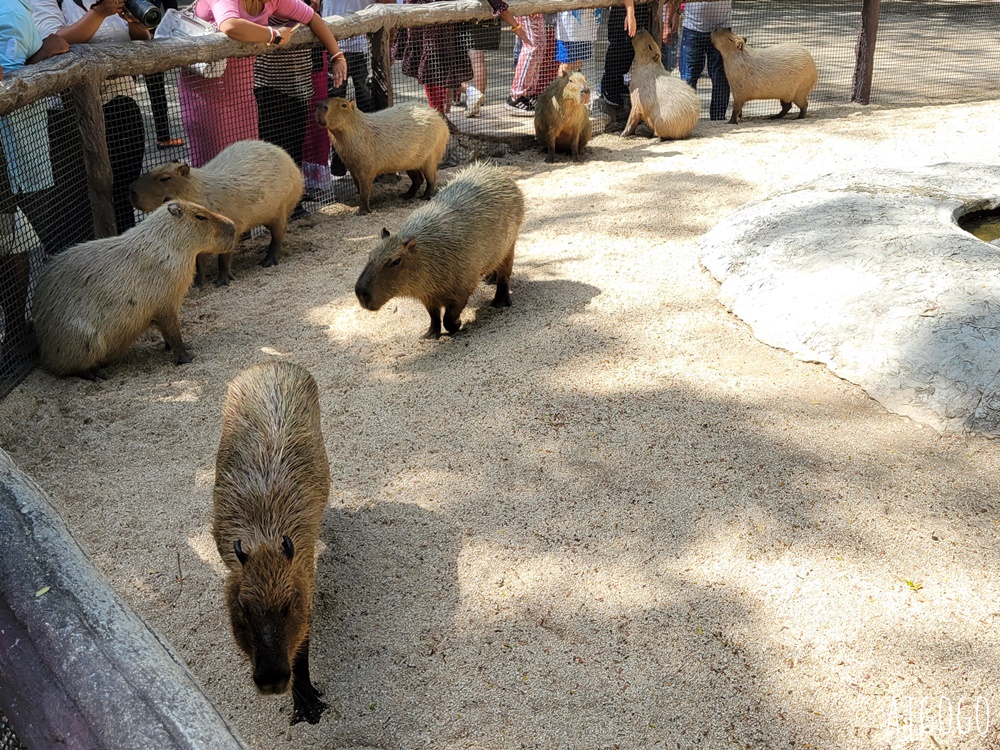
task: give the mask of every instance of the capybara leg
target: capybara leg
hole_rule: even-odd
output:
[[[574,162],[583,162],[580,154],[579,140],[574,140],[572,144],[571,153]]]
[[[781,109],[779,113],[770,117],[769,119],[780,119],[786,116],[789,111],[791,107],[791,101],[781,100]]]
[[[280,217],[277,220],[268,226],[271,238],[267,254],[261,264],[264,267],[271,267],[277,265],[279,253],[284,240],[286,225],[286,220]]]
[[[167,345],[172,352],[175,365],[190,363],[192,358],[186,349],[181,336],[179,319],[176,312],[168,311],[157,316],[154,323],[161,332]]]
[[[196,258],[196,272],[195,283],[198,288],[202,288],[204,286],[206,279],[206,271],[207,255],[198,255]]]
[[[512,303],[510,292],[509,282],[512,271],[514,252],[513,244],[507,255],[496,270],[496,291],[494,299],[491,303],[491,306],[496,308],[503,307],[510,307]]]
[[[309,638],[307,637],[300,648],[296,656],[292,667],[293,679],[292,683],[293,705],[293,716],[290,724],[294,724],[304,721],[314,724],[318,723],[323,712],[328,705],[320,699],[323,693],[312,684],[309,671]]]
[[[108,380],[108,375],[104,370],[98,367],[94,367],[76,374],[77,377],[93,382],[97,382],[99,380]]]
[[[233,253],[219,254],[219,268],[218,275],[214,283],[216,287],[227,286],[235,277],[232,271],[232,267]]]
[[[427,306],[427,310],[431,321],[428,330],[422,335],[421,339],[435,340],[439,338],[441,334],[441,316],[440,306],[435,303]]]
[[[732,114],[729,124],[737,124],[738,120],[742,115],[742,109],[745,102],[737,100],[734,97],[734,102]]]
[[[622,133],[622,137],[626,137],[634,135],[638,125],[641,121],[641,115],[638,107],[632,106],[625,128]]]
[[[448,303],[445,308],[443,324],[445,329],[451,334],[457,333],[461,328],[462,324],[460,319],[461,313],[467,303],[467,299],[460,302],[453,301]]]
[[[796,105],[799,109],[798,119],[802,119],[805,115],[808,108],[808,101],[804,99],[801,103],[797,102],[796,101]]]
[[[422,170],[423,175],[427,182],[426,188],[421,199],[428,200],[436,194],[436,187],[437,165],[435,164]]]
[[[357,178],[354,180],[360,196],[360,202],[359,215],[365,215],[371,212],[370,201],[373,179],[368,179],[366,175],[365,179]]]
[[[555,143],[556,139],[554,134],[550,134],[547,145],[547,155],[545,159],[546,163],[554,163],[555,159]]]
[[[411,188],[403,195],[404,199],[411,199],[415,197],[423,183],[423,173],[419,170],[407,170],[407,174],[411,180]]]

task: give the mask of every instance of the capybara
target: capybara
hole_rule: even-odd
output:
[[[736,35],[728,28],[716,28],[710,39],[723,58],[725,71],[733,96],[733,110],[730,124],[736,124],[746,101],[776,99],[781,102],[781,111],[769,119],[781,119],[789,112],[792,102],[799,108],[799,120],[805,116],[808,106],[808,96],[816,84],[818,76],[813,58],[805,47],[796,43],[784,43],[761,49],[753,49],[746,45],[747,38]]]
[[[284,239],[287,221],[303,195],[304,185],[301,171],[285,150],[273,144],[257,140],[246,140],[231,144],[203,167],[194,168],[184,163],[174,162],[156,167],[140,177],[131,187],[131,201],[136,208],[145,211],[155,210],[160,204],[176,198],[197,202],[233,220],[237,227],[238,236],[257,226],[266,226],[270,233],[270,245],[262,266],[269,267],[277,264],[279,252]],[[220,256],[216,285],[226,285],[232,278],[232,253]],[[205,261],[199,258],[197,284],[203,286],[205,279]]]
[[[509,287],[516,241],[524,218],[524,197],[518,185],[496,167],[478,163],[459,172],[428,205],[419,208],[410,215],[395,235],[383,228],[381,241],[373,251],[355,286],[356,294],[362,307],[375,312],[393,298],[399,296],[417,299],[425,306],[430,316],[430,326],[422,338],[437,339],[441,334],[441,308],[444,307],[444,328],[452,334],[461,328],[460,315],[481,278],[494,273],[497,282],[492,307],[511,306]]]
[[[672,76],[663,68],[661,46],[646,30],[638,30],[632,40],[635,55],[630,70],[631,110],[622,136],[632,136],[640,122],[645,121],[660,139],[682,139],[688,136],[697,124],[700,114],[700,101],[695,91],[680,79]]]
[[[293,697],[293,723],[304,720],[316,724],[325,706],[311,681],[309,671],[309,641],[315,571],[314,555],[330,485],[329,466],[320,425],[319,391],[313,377],[301,366],[283,362],[268,362],[245,369],[230,381],[223,409],[222,434],[218,450],[213,505],[213,533],[220,556],[229,569],[225,597],[235,641],[253,662],[253,681],[262,694],[282,694],[291,686]]]
[[[146,220],[121,235],[79,244],[56,256],[43,267],[34,295],[33,314],[43,367],[55,375],[77,375],[92,380],[105,374],[98,368],[122,356],[151,324],[160,330],[176,364],[188,363],[192,359],[182,340],[178,312],[193,276],[197,254],[232,252],[238,236],[233,221],[192,202],[178,200],[159,207]]]
[[[438,166],[443,158],[449,139],[449,128],[445,118],[426,104],[418,103],[403,104],[369,114],[359,110],[353,100],[334,98],[321,101],[316,108],[316,120],[326,128],[337,153],[350,172],[360,196],[359,214],[370,213],[370,199],[373,182],[381,174],[406,171],[413,183],[404,198],[414,198],[425,179],[426,187],[422,197],[427,200],[435,194]]]
[[[559,75],[538,99],[535,108],[534,121],[536,137],[541,145],[547,149],[546,162],[553,163],[556,150],[570,153],[575,161],[581,161],[581,154],[591,137],[590,113],[586,105],[590,102],[590,90],[585,76],[580,71]]]

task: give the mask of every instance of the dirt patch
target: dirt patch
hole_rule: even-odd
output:
[[[901,110],[826,109],[799,122],[700,123],[692,139],[677,143],[598,137],[588,163],[545,166],[533,151],[504,161],[527,194],[528,214],[515,262],[512,309],[493,311],[484,286],[465,313],[467,331],[433,344],[417,341],[426,324],[419,304],[403,300],[369,314],[355,302],[352,286],[382,226],[398,227],[409,210],[399,185],[377,186],[372,217],[340,204],[291,227],[281,266],[261,270],[251,252],[238,259],[236,284],[189,294],[180,316],[195,362],[175,369],[156,337],[146,336],[103,384],[57,379],[36,372],[0,405],[0,443],[51,494],[79,539],[124,598],[167,637],[254,748],[380,748],[904,747],[921,703],[940,746],[978,748],[999,742],[993,725],[988,738],[939,725],[938,705],[964,703],[963,728],[977,696],[990,701],[998,717],[997,455],[992,442],[943,437],[880,408],[855,386],[760,343],[716,301],[717,286],[696,262],[700,235],[743,203],[793,183],[860,166],[904,167],[947,160],[1000,160],[996,103]],[[211,488],[225,383],[241,369],[266,358],[285,358],[308,367],[319,382],[333,483],[320,556],[311,669],[331,708],[320,725],[288,727],[289,700],[259,697],[230,635],[222,604],[222,569],[209,534]]]

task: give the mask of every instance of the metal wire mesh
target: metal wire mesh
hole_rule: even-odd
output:
[[[20,741],[14,732],[9,722],[2,712],[0,715],[0,750],[28,750]]]

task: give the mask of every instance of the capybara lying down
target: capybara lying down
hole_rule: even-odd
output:
[[[225,597],[235,641],[253,662],[253,681],[262,694],[282,694],[292,687],[293,722],[317,723],[325,706],[309,675],[309,636],[315,575],[314,554],[329,491],[329,467],[320,426],[319,392],[310,372],[292,363],[270,362],[245,369],[230,382],[223,408],[222,433],[217,456],[212,529],[220,556],[229,569]]]
[[[360,111],[353,100],[334,98],[318,103],[316,110],[316,120],[326,128],[337,153],[350,172],[361,199],[359,214],[369,214],[371,190],[375,179],[382,174],[406,171],[413,183],[405,198],[414,198],[425,179],[427,186],[422,198],[428,199],[435,194],[438,167],[448,145],[449,129],[446,120],[436,111],[421,103],[402,104],[370,114]]]
[[[799,108],[799,119],[805,116],[808,106],[808,97],[817,82],[818,76],[813,58],[805,47],[796,43],[785,43],[761,49],[753,49],[748,46],[746,38],[736,35],[729,28],[717,28],[711,35],[712,42],[722,55],[726,74],[734,100],[731,124],[736,124],[746,101],[776,99],[781,102],[781,111],[770,119],[781,119],[789,112],[792,102]]]
[[[662,139],[682,139],[687,137],[697,124],[700,114],[700,99],[690,86],[666,72],[663,67],[661,47],[646,30],[639,30],[631,40],[635,54],[630,71],[631,110],[622,136],[632,136],[641,122],[645,121],[655,134]]]
[[[441,308],[444,308],[444,328],[452,334],[461,328],[460,314],[482,277],[495,274],[497,288],[492,307],[505,307],[511,304],[509,288],[515,245],[524,217],[524,197],[517,184],[496,167],[478,163],[459,172],[429,204],[414,211],[395,235],[383,228],[381,243],[373,250],[355,286],[356,294],[362,307],[375,312],[392,298],[400,296],[418,299],[427,309],[431,321],[423,339],[438,339],[441,334]]]
[[[196,202],[231,219],[236,224],[238,236],[257,226],[266,226],[270,233],[270,245],[263,266],[277,265],[279,252],[284,239],[287,222],[303,194],[304,186],[301,171],[287,152],[274,144],[257,140],[247,140],[231,144],[203,167],[195,168],[183,163],[174,162],[156,167],[140,177],[131,187],[131,201],[139,210],[152,211],[167,200],[180,199]],[[216,285],[226,285],[232,278],[232,253],[220,256]],[[196,285],[203,286],[205,279],[205,259],[199,259]]]
[[[151,324],[160,330],[176,364],[188,363],[192,359],[182,340],[178,312],[192,279],[198,254],[215,254],[232,252],[238,235],[233,221],[192,202],[177,200],[158,207],[145,221],[118,236],[81,243],[54,257],[42,270],[33,299],[33,314],[43,367],[55,375],[77,375],[92,380],[105,374],[98,368],[122,356]]]
[[[590,102],[590,90],[584,74],[580,72],[559,75],[538,99],[535,108],[534,121],[536,137],[541,145],[547,149],[546,162],[553,163],[556,151],[570,153],[575,161],[582,161],[581,155],[591,137],[590,113],[586,105]]]

